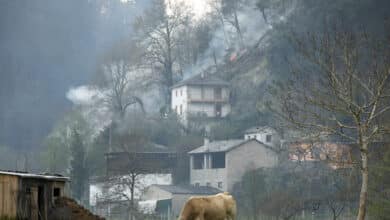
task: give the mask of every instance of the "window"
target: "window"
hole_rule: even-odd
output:
[[[210,181],[209,183],[208,181],[206,184],[207,187],[210,187],[211,185]]]
[[[181,88],[180,92],[180,96],[184,95],[183,94],[183,90]]]
[[[221,104],[216,104],[215,107],[215,113],[216,117],[221,117],[222,115],[222,108]]]
[[[27,194],[31,194],[31,189],[32,188],[28,187],[25,189],[26,193]]]
[[[179,110],[179,115],[182,115],[183,112],[182,105],[180,105]]]
[[[205,98],[205,94],[204,87],[201,87],[201,99],[203,100]]]
[[[216,153],[212,153],[211,156],[211,167],[212,169],[225,168],[225,153],[223,152],[220,152]]]
[[[176,89],[175,92],[176,98],[178,95],[178,91]]]
[[[272,135],[266,135],[266,142],[271,142],[272,140]]]
[[[193,169],[203,169],[204,163],[203,154],[197,154],[193,156]]]
[[[60,191],[61,193],[60,188],[54,188],[53,192],[53,196],[56,197],[60,197],[61,195]]]
[[[222,98],[222,88],[214,88],[214,99],[216,99],[217,100]]]
[[[222,188],[223,187],[223,183],[222,182],[218,182],[218,188]]]
[[[200,186],[200,183],[198,182],[194,184],[197,188],[198,187]]]

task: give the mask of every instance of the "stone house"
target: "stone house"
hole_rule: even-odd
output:
[[[223,191],[232,191],[234,184],[240,182],[244,174],[249,170],[266,167],[275,167],[278,163],[278,154],[274,148],[255,139],[239,140],[228,140],[209,142],[205,141],[204,145],[189,152],[190,156],[190,184],[197,186],[208,186],[217,188]]]
[[[153,204],[153,209],[157,215],[159,215],[161,219],[177,219],[180,213],[182,208],[187,200],[192,196],[199,196],[212,195],[222,192],[219,190],[211,187],[203,186],[179,185],[150,185],[144,192],[141,198],[142,202],[139,204]]]
[[[53,205],[57,199],[65,195],[65,185],[69,178],[60,175],[34,174],[25,172],[7,171],[0,171],[0,219],[6,218],[15,219],[47,220],[50,212],[53,211]]]
[[[230,94],[229,83],[220,79],[212,74],[204,74],[202,73],[189,78],[178,83],[171,88],[171,94],[172,100],[171,105],[171,109],[177,113],[184,123],[188,121],[189,118],[194,117],[218,118],[224,117],[229,114],[231,109],[230,102]]]

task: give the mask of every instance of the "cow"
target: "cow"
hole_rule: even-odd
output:
[[[226,192],[222,193],[219,193],[215,195],[207,196],[202,196],[190,197],[187,201],[182,209],[178,220],[235,220],[236,216],[236,204],[235,200],[232,195]]]

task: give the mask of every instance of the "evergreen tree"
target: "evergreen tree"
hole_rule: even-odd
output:
[[[71,152],[72,157],[71,164],[71,174],[70,172],[71,180],[71,186],[72,196],[77,200],[81,201],[83,197],[83,192],[85,191],[88,179],[88,174],[85,162],[85,151],[82,139],[77,129],[73,129],[72,133]]]

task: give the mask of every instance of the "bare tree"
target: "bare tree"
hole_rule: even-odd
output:
[[[126,168],[119,173],[115,174],[110,174],[106,183],[110,185],[110,192],[107,194],[108,198],[117,200],[118,201],[122,200],[126,201],[127,205],[127,214],[129,219],[133,219],[138,213],[136,202],[135,194],[137,190],[140,191],[145,187],[142,182],[142,177],[145,172],[146,167],[143,166],[143,162],[141,158],[139,158],[137,153],[149,142],[145,134],[139,130],[133,129],[129,132],[125,132],[121,131],[114,134],[114,145],[116,146],[116,150],[120,152],[126,158],[121,158],[125,160],[121,162],[126,163]]]
[[[223,12],[225,22],[226,22],[233,26],[236,31],[237,35],[239,39],[240,45],[244,44],[243,34],[241,28],[240,21],[239,23],[238,13],[245,3],[246,0],[222,0],[222,6],[221,4],[222,10],[222,14]]]
[[[127,110],[131,105],[138,104],[143,111],[143,105],[142,101],[135,93],[135,91],[140,90],[145,86],[147,75],[144,71],[144,67],[140,63],[140,49],[136,47],[134,42],[130,42],[130,44],[124,43],[119,44],[108,53],[107,53],[100,70],[97,75],[97,84],[102,92],[102,99],[103,101],[113,113],[113,117],[119,117],[119,121],[123,119]]]
[[[122,60],[123,61],[115,61],[109,64],[105,65],[104,71],[107,75],[107,82],[108,84],[105,101],[113,108],[114,115],[120,116],[119,118],[123,119],[128,108],[130,106],[134,104],[139,104],[143,108],[142,102],[140,98],[133,94],[134,88],[136,84],[136,80],[130,75],[130,72],[135,70],[135,68],[130,66],[126,61]]]
[[[364,32],[350,31],[336,27],[326,30],[321,34],[309,34],[303,37],[296,34],[291,38],[298,53],[294,60],[290,60],[293,76],[287,83],[277,85],[275,90],[271,89],[271,93],[277,97],[278,103],[272,110],[296,128],[308,131],[312,133],[321,133],[353,143],[360,151],[360,166],[362,179],[357,220],[365,220],[366,213],[368,184],[369,180],[368,157],[370,144],[389,134],[389,128],[383,123],[383,119],[388,115],[390,108],[390,55],[389,38],[379,38],[375,39]]]
[[[177,61],[177,49],[179,41],[179,35],[180,29],[188,23],[189,16],[190,12],[186,11],[186,7],[182,4],[175,3],[171,1],[155,0],[151,8],[145,12],[143,16],[139,16],[135,24],[135,28],[140,35],[139,37],[140,44],[143,45],[145,52],[144,57],[148,63],[150,63],[157,68],[162,67],[162,71],[159,71],[161,82],[168,90],[174,83],[176,78],[180,73],[174,70],[174,67]],[[167,92],[167,103],[170,104],[170,92]]]

